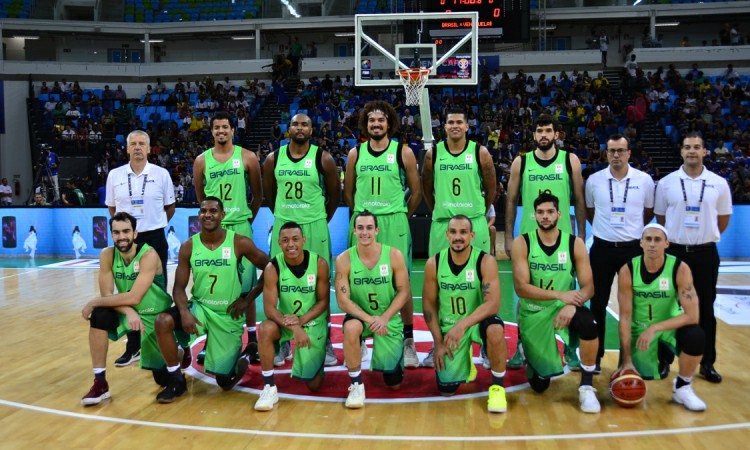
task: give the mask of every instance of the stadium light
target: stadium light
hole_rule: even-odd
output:
[[[149,39],[148,43],[162,43],[165,41],[162,39]],[[145,40],[141,39],[140,41],[141,43],[145,43]]]
[[[680,24],[680,22],[676,21],[672,21],[670,22],[666,22],[656,23],[655,26],[658,27],[670,27],[679,26]]]
[[[338,32],[334,34],[336,38],[337,37],[354,37],[356,33],[352,32]]]
[[[13,38],[20,39],[32,40],[36,40],[40,39],[40,37],[35,35],[14,35]]]
[[[250,36],[232,36],[231,39],[234,40],[238,41],[241,40],[254,40],[256,36],[252,35]]]

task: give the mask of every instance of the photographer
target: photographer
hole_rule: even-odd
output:
[[[41,164],[46,164],[46,166],[49,171],[49,178],[51,179],[54,189],[54,202],[58,202],[60,199],[60,193],[58,177],[59,160],[55,152],[52,151],[50,146],[46,144],[41,144],[39,147],[41,151],[40,163],[40,170],[44,170]]]

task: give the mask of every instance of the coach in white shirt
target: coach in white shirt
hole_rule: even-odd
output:
[[[654,182],[651,176],[629,165],[630,151],[628,138],[617,134],[611,136],[607,142],[607,158],[610,166],[597,172],[588,178],[585,187],[585,197],[588,221],[592,223],[593,243],[590,252],[590,258],[594,280],[595,293],[591,300],[590,308],[596,320],[599,334],[599,350],[596,363],[596,373],[601,373],[601,359],[604,354],[604,344],[606,317],[606,310],[614,277],[621,267],[634,257],[642,253],[640,239],[644,225],[653,219],[654,193]]]
[[[167,258],[168,246],[164,230],[175,211],[175,199],[174,188],[170,175],[166,169],[149,163],[147,159],[150,149],[150,139],[147,133],[139,129],[130,133],[127,138],[127,151],[130,163],[110,171],[106,182],[106,203],[111,217],[118,212],[127,212],[137,219],[135,243],[139,245],[146,243],[155,249],[161,260],[166,282],[167,278]],[[128,341],[125,353],[115,361],[115,366],[126,366],[140,358],[140,331],[128,332]]]
[[[709,382],[719,383],[722,379],[714,367],[716,356],[716,322],[713,305],[716,298],[716,289],[720,260],[716,246],[721,234],[727,227],[732,213],[731,192],[725,179],[704,167],[703,162],[706,155],[704,140],[698,133],[689,133],[682,141],[681,153],[684,163],[680,169],[664,177],[657,185],[654,210],[658,224],[664,225],[667,230],[670,242],[667,252],[677,257],[690,267],[700,303],[700,316],[699,323],[705,334],[705,349],[701,363],[700,372]],[[665,356],[663,349],[660,353],[660,370],[668,371],[672,359]]]

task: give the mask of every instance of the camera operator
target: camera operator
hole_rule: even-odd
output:
[[[40,166],[40,170],[45,170],[41,164],[46,164],[46,166],[49,171],[49,176],[52,182],[54,191],[54,202],[57,203],[60,199],[60,193],[58,177],[59,160],[55,152],[53,152],[50,146],[46,144],[41,144],[40,147],[41,151]]]

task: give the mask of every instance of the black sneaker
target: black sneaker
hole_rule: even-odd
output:
[[[156,397],[157,402],[162,403],[169,403],[173,402],[187,391],[186,380],[182,373],[179,372],[175,375],[170,374],[171,379],[169,383]]]
[[[225,376],[217,376],[216,379],[217,383],[223,390],[227,391],[232,390],[235,385],[242,379],[248,368],[249,364],[249,356],[241,354],[237,361],[235,368],[235,374],[229,377]]]
[[[203,350],[200,351],[196,358],[196,360],[197,364],[201,365],[205,365],[204,364],[206,353],[206,349],[204,346]]]
[[[129,365],[139,360],[141,352],[139,350],[132,354],[126,350],[124,354],[115,361],[114,365],[118,367],[124,367]]]
[[[241,354],[241,356],[247,356],[249,363],[254,364],[259,364],[260,360],[258,350],[258,343],[253,341],[247,343],[247,345]]]

